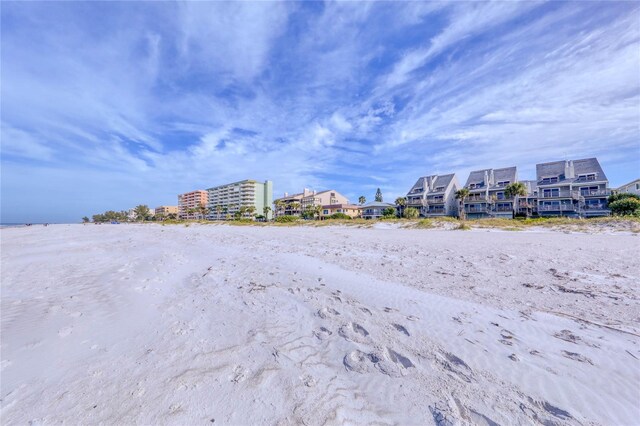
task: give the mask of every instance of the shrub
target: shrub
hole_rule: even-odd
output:
[[[427,229],[435,227],[433,222],[431,219],[421,219],[415,226],[416,228]]]
[[[335,213],[329,216],[328,218],[331,219],[341,219],[350,220],[351,218],[351,217],[344,213],[342,213],[338,212],[340,213]]]
[[[279,216],[275,218],[275,222],[282,223],[287,223],[294,222],[298,220],[298,218],[297,216],[287,215],[282,215],[284,216]]]
[[[458,227],[454,228],[457,230],[471,230],[471,227],[465,223],[460,223]]]
[[[610,203],[609,207],[614,215],[622,216],[631,215],[640,215],[640,198],[636,198],[637,197],[629,197],[621,198],[617,200]],[[633,194],[616,194],[619,195],[635,195]]]
[[[613,194],[608,197],[608,203],[613,203],[620,200],[631,199],[633,199],[640,200],[640,196],[636,195],[637,194],[625,193],[620,193],[618,194]]]
[[[387,207],[389,208],[385,208],[382,212],[382,215],[385,217],[392,217],[396,216],[396,209],[392,207]]]
[[[410,207],[409,207],[405,209],[403,215],[404,217],[410,219],[414,219],[419,217],[419,212],[416,208]]]

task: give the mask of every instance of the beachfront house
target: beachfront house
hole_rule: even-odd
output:
[[[289,194],[285,192],[283,197],[274,200],[273,212],[275,217],[286,215],[295,216],[300,216],[301,212],[302,198],[312,195],[314,191],[304,188],[302,193]]]
[[[517,168],[514,166],[510,167],[497,169],[486,169],[471,172],[465,186],[469,191],[469,196],[465,199],[464,208],[467,217],[471,219],[494,217],[512,218],[513,210],[513,198],[508,198],[504,193],[506,186],[517,181]]]
[[[259,182],[255,180],[248,179],[241,181],[235,182],[214,187],[208,189],[208,218],[214,220],[227,220],[239,217],[246,218],[252,218],[258,215],[264,215],[265,207],[269,207],[266,216],[267,220],[271,218],[272,214],[271,210],[273,193],[272,182],[268,180],[263,182]]]
[[[352,218],[356,218],[360,216],[361,206],[348,204],[331,204],[329,205],[323,205],[320,214],[320,220],[324,219],[336,213],[341,213],[346,215]]]
[[[349,200],[345,196],[334,190],[327,190],[318,192],[314,191],[310,194],[305,196],[301,199],[301,207],[303,211],[311,207],[327,205],[345,204],[349,204]]]
[[[171,214],[176,215],[173,217],[178,217],[178,206],[159,206],[154,209],[155,215],[156,217],[161,219],[162,218],[166,217]]]
[[[634,179],[636,180],[630,182],[615,189],[611,191],[616,194],[626,193],[638,195],[640,196],[640,179]]]
[[[456,216],[457,212],[457,203],[455,199],[455,193],[460,186],[454,173],[445,175],[434,175],[419,178],[406,195],[405,208],[411,207],[417,209],[422,217]]]
[[[580,217],[605,216],[610,214],[606,198],[612,193],[608,186],[608,181],[596,157],[587,159],[555,161],[536,165],[536,169],[538,192],[538,215],[543,216],[557,216]]]
[[[375,202],[370,202],[360,207],[361,211],[361,217],[365,219],[378,219],[382,217],[385,209],[391,208],[395,210],[396,206],[393,204],[382,202]]]

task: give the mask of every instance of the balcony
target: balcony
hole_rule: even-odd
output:
[[[504,206],[494,207],[493,211],[500,212],[512,212],[513,210],[514,209],[510,206],[506,207]]]
[[[538,211],[541,212],[576,212],[578,208],[574,205],[570,204],[560,204],[558,205],[539,205],[538,207]]]
[[[485,206],[484,207],[464,206],[466,207],[464,209],[466,213],[489,213],[490,211],[490,209],[489,208]]]
[[[582,210],[597,211],[609,210],[607,204],[586,204],[582,206]]]
[[[442,198],[433,198],[429,199],[428,197],[427,201],[427,204],[444,204],[445,202],[446,201]]]
[[[560,190],[558,191],[546,193],[544,191],[540,191],[538,197],[547,199],[552,198],[572,198],[577,195],[575,191],[565,190]]]
[[[607,196],[611,195],[611,191],[610,189],[600,190],[586,190],[580,189],[579,191],[575,191],[577,195],[585,197],[598,196]]]
[[[477,194],[473,194],[465,198],[465,202],[468,201],[485,201],[489,198],[484,195]]]

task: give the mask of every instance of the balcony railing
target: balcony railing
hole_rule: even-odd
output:
[[[465,201],[486,201],[487,199],[488,198],[484,195],[474,194],[475,195],[471,195],[465,198]]]
[[[543,191],[540,192],[538,197],[541,198],[567,198],[572,197],[576,195],[575,192],[567,190],[561,190],[559,191],[546,193]]]
[[[465,212],[470,213],[486,213],[490,212],[490,209],[486,207],[479,207],[465,206]]]
[[[586,204],[581,207],[585,210],[592,210],[590,211],[599,210],[608,210],[608,206],[605,204]]]
[[[578,207],[573,205],[567,204],[561,204],[559,205],[539,205],[538,207],[538,211],[541,212],[556,212],[561,211],[559,212],[568,211],[573,211],[573,212],[577,211]]]
[[[582,189],[578,190],[580,191],[576,191],[577,195],[582,196],[607,196],[611,195],[611,190],[608,189],[604,190],[591,190],[587,191]]]

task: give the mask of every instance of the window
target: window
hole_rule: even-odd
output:
[[[323,209],[323,214],[325,215],[329,214],[329,210],[325,209],[324,211]]]
[[[594,187],[584,187],[580,188],[580,194],[581,196],[596,195],[598,191],[598,187],[596,186],[592,186]]]
[[[638,184],[635,185],[636,190],[640,190],[640,183]]]
[[[496,198],[499,200],[501,200],[505,199],[505,193],[503,192],[497,192],[496,194]]]
[[[578,178],[579,181],[595,181],[596,179],[596,174],[594,173],[590,173],[592,174],[587,174],[579,175]]]
[[[557,188],[553,188],[551,189],[544,189],[543,192],[543,196],[544,198],[555,197],[559,197],[559,189]]]
[[[436,188],[435,189],[436,192],[440,192],[444,191],[444,188],[445,187],[441,186]]]
[[[502,186],[506,186],[511,183],[510,182],[510,181],[501,181],[497,183],[497,186],[504,187]]]
[[[547,184],[556,183],[558,182],[558,178],[557,176],[555,177],[550,177],[544,178],[541,180],[541,184]]]
[[[479,182],[481,183],[472,183],[469,185],[469,189],[473,189],[480,188],[482,187],[484,182]]]

